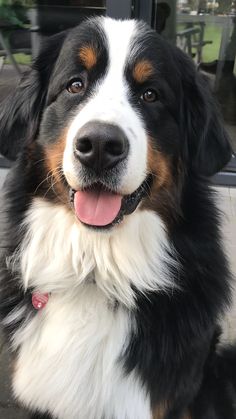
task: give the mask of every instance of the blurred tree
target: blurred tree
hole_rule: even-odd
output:
[[[24,1],[17,0],[13,1],[5,0],[0,0],[0,23],[3,24],[9,24],[21,27],[23,26],[26,20],[26,16],[25,9],[24,4],[23,6]]]
[[[230,13],[232,5],[232,0],[218,0],[219,5],[216,11],[218,15],[219,14],[226,14]]]

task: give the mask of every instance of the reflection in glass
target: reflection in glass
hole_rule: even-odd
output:
[[[211,85],[220,104],[227,130],[229,131],[234,151],[236,151],[236,45],[236,0],[215,0],[211,1],[201,0],[179,0],[177,4],[176,33],[176,41],[177,45],[192,57],[196,63],[200,71],[208,78]]]

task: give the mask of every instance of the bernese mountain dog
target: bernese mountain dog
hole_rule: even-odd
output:
[[[236,358],[234,349],[218,345],[219,323],[230,301],[231,276],[221,242],[219,215],[208,179],[227,163],[231,155],[231,149],[220,116],[205,79],[197,72],[193,63],[184,53],[160,37],[143,22],[97,17],[85,21],[78,27],[46,39],[31,69],[1,107],[0,124],[0,148],[3,155],[15,161],[6,181],[1,231],[1,277],[0,308],[1,320],[12,354],[12,387],[15,398],[28,409],[33,418],[76,419],[231,419],[236,417]]]

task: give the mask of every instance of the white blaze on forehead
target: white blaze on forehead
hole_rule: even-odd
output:
[[[123,73],[124,65],[125,67],[126,59],[129,57],[130,51],[131,40],[134,36],[136,32],[136,22],[133,20],[127,20],[123,21],[107,18],[103,20],[103,25],[106,36],[108,43],[109,52],[110,68],[113,72],[117,72],[118,76]]]
[[[105,35],[108,47],[108,67],[104,76],[99,80],[86,104],[78,108],[77,113],[71,124],[68,131],[67,142],[64,158],[63,166],[65,174],[73,172],[73,163],[72,159],[73,151],[73,142],[82,126],[90,121],[98,120],[118,125],[125,133],[129,141],[130,149],[128,160],[127,167],[121,181],[121,186],[125,184],[124,193],[131,193],[142,183],[146,176],[147,138],[141,116],[129,101],[129,87],[125,77],[125,72],[126,66],[131,54],[131,46],[137,33],[137,23],[133,20],[120,21],[107,18],[102,18],[100,22]]]

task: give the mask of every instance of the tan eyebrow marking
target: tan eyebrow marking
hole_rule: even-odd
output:
[[[135,66],[133,70],[133,76],[136,82],[141,83],[145,82],[148,78],[149,77],[153,74],[154,70],[152,65],[150,61],[146,60],[143,59],[135,64]]]
[[[92,45],[88,45],[82,47],[79,52],[79,56],[80,58],[87,70],[89,70],[96,65],[97,61],[97,55],[95,49]]]

